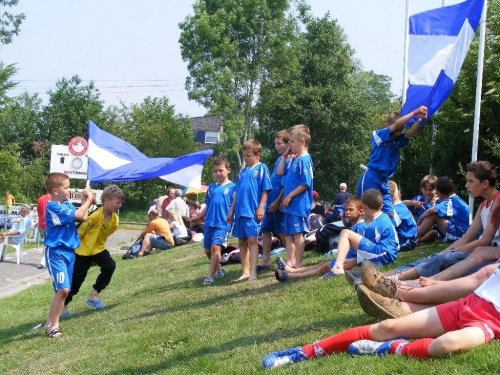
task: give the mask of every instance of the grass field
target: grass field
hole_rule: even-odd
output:
[[[200,243],[180,247],[144,258],[125,261],[116,256],[117,268],[110,286],[100,295],[109,308],[103,311],[93,310],[84,303],[99,269],[92,267],[80,292],[69,306],[74,317],[60,321],[64,337],[50,340],[46,337],[42,328],[32,330],[35,325],[44,323],[53,292],[50,283],[31,287],[15,296],[0,300],[2,327],[0,331],[0,374],[251,374],[258,373],[293,374],[490,374],[499,372],[500,345],[496,342],[464,354],[434,360],[424,361],[400,357],[351,357],[346,354],[338,354],[273,370],[265,370],[261,363],[264,356],[270,352],[309,343],[353,326],[375,322],[359,308],[354,291],[343,277],[321,280],[312,278],[296,282],[277,283],[272,272],[262,273],[256,282],[233,282],[241,273],[241,265],[226,266],[227,276],[212,286],[200,285],[209,268]],[[401,254],[397,264],[402,264],[421,256],[420,250],[430,253],[443,247],[435,246],[420,247],[417,251]],[[326,260],[324,256],[307,252],[305,264]]]

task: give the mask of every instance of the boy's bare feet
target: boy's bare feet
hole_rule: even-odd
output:
[[[421,276],[420,279],[420,285],[423,287],[430,286],[438,284],[442,282],[441,280],[437,280]]]
[[[250,278],[250,274],[242,274],[239,278],[234,281],[242,281],[247,279]]]
[[[252,281],[257,280],[257,276],[250,276],[248,279],[248,281]]]

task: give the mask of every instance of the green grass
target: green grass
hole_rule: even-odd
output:
[[[227,278],[218,279],[215,286],[205,287],[200,284],[208,271],[208,264],[200,244],[184,246],[140,259],[124,261],[116,256],[117,268],[110,286],[102,294],[102,300],[110,306],[106,311],[94,311],[84,303],[99,269],[92,267],[80,292],[69,306],[75,317],[61,321],[62,338],[50,340],[45,336],[42,328],[31,330],[39,323],[44,323],[53,293],[49,282],[41,286],[33,286],[14,296],[0,300],[2,327],[0,331],[0,373],[43,374],[246,374],[260,373],[287,374],[474,374],[498,372],[499,344],[495,342],[467,353],[435,360],[423,361],[400,357],[351,357],[346,354],[337,354],[279,369],[266,371],[261,364],[263,357],[270,352],[309,343],[353,326],[375,322],[359,308],[354,291],[342,277],[323,280],[312,278],[296,282],[277,283],[272,272],[262,273],[256,282],[233,282],[241,273],[241,265],[226,266]],[[419,257],[422,249],[428,254],[443,247],[435,245],[420,248],[416,251],[401,254],[397,264],[402,264]],[[307,252],[305,264],[326,260],[324,256]]]

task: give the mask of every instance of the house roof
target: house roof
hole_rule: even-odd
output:
[[[221,132],[222,130],[221,116],[210,116],[208,117],[197,117],[191,118],[192,127],[193,131],[200,131]]]

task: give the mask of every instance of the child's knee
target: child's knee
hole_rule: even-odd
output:
[[[65,299],[68,296],[69,292],[69,288],[62,288],[58,290],[57,290],[56,294],[61,297]]]

